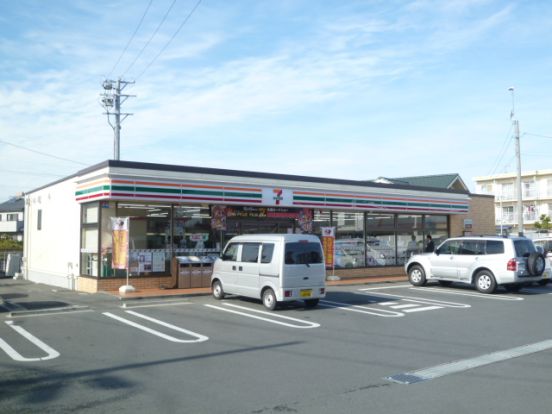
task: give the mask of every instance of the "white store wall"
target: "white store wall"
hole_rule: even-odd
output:
[[[75,186],[74,177],[26,195],[25,214],[24,275],[27,280],[61,287],[74,290],[77,286],[79,270],[80,228],[80,206],[75,200]],[[42,223],[41,230],[37,229],[38,210],[42,210]]]

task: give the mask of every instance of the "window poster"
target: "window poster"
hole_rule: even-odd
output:
[[[165,252],[163,251],[156,251],[152,253],[152,271],[155,272],[165,272]]]

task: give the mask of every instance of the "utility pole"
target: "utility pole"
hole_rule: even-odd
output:
[[[519,125],[519,121],[515,119],[514,104],[514,88],[510,87],[508,90],[512,93],[512,109],[510,117],[513,123],[515,138],[515,148],[517,164],[517,181],[516,179],[517,192],[518,235],[522,237],[524,233],[523,218],[523,212],[522,191],[521,168],[520,134]]]
[[[135,83],[119,79],[116,81],[106,79],[102,85],[105,91],[101,96],[102,104],[106,110],[108,122],[114,131],[114,160],[120,160],[120,137],[121,123],[132,113],[121,113],[121,104],[125,102],[130,97],[135,97],[135,95],[126,95],[121,93],[127,85]],[[113,111],[109,111],[112,107]]]

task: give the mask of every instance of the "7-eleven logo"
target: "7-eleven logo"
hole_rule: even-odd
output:
[[[273,200],[274,200],[276,205],[280,205],[280,203],[283,199],[283,190],[281,189],[273,189]]]

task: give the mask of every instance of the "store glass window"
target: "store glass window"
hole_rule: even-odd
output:
[[[424,215],[424,247],[427,241],[426,236],[429,235],[432,237],[435,247],[439,246],[448,236],[449,232],[448,227],[448,217],[444,215]]]
[[[402,264],[406,262],[411,255],[421,253],[423,250],[423,215],[397,215],[397,254],[398,252],[397,264]]]
[[[375,266],[388,266],[396,264],[395,222],[395,215],[389,214],[366,214],[366,264],[368,267]]]
[[[131,276],[145,276],[154,275],[158,276],[170,274],[170,260],[172,256],[171,243],[171,206],[166,205],[148,204],[118,203],[116,217],[129,217],[129,241],[130,259],[129,268]]]
[[[90,228],[85,228],[82,229],[81,252],[81,270],[83,275],[94,276],[98,276],[98,227]]]
[[[333,223],[336,227],[335,254],[335,268],[352,268],[365,267],[366,263],[365,256],[364,223],[364,213],[342,212],[333,212],[332,218]]]
[[[89,276],[97,277],[99,270],[99,202],[92,202],[94,203],[83,204],[81,207],[81,248],[80,252],[81,268],[81,274]]]
[[[210,208],[206,205],[192,205],[188,206],[175,206],[174,211],[174,238],[172,242],[175,254],[179,256],[214,254],[219,253],[221,249],[221,245],[219,238],[214,230],[212,230]]]
[[[107,277],[122,277],[126,276],[126,270],[120,269],[112,269],[112,245],[113,241],[112,232],[112,223],[111,218],[116,217],[116,202],[111,201],[100,201],[101,222],[100,227],[101,236],[100,240],[101,258],[100,277],[104,278]]]
[[[331,227],[331,214],[330,210],[314,210],[313,219],[313,228],[312,230],[314,234],[321,236],[322,232],[321,227]]]

